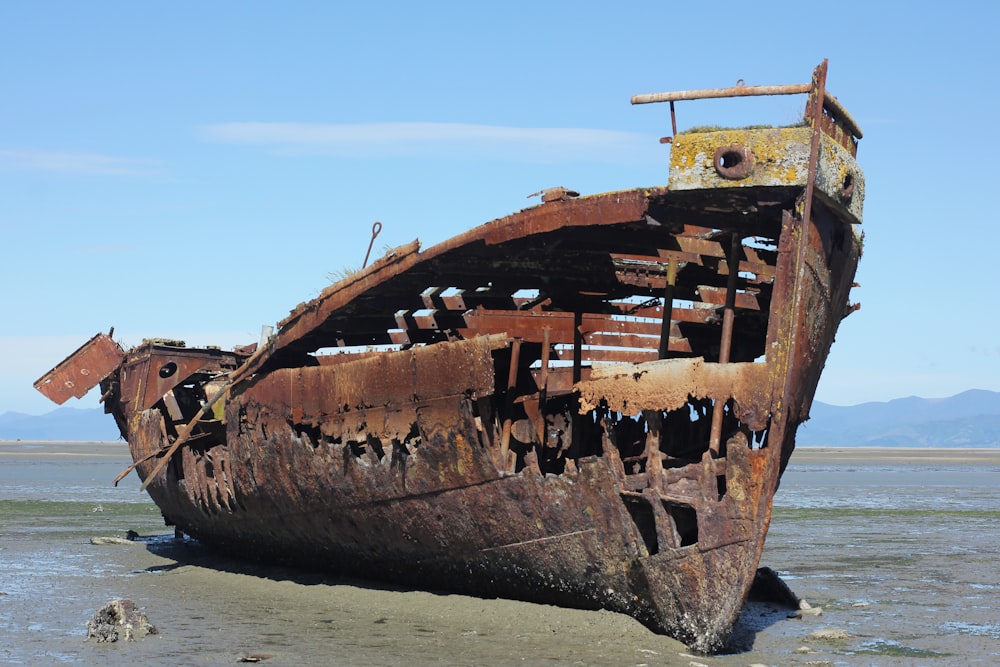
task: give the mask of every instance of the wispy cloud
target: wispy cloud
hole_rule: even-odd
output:
[[[105,244],[99,244],[73,247],[71,252],[84,255],[125,255],[139,250],[140,246],[136,244],[128,243],[109,243]]]
[[[215,142],[264,146],[280,154],[323,154],[349,156],[413,155],[482,158],[513,158],[549,161],[555,159],[587,159],[603,162],[634,158],[636,148],[655,143],[647,137],[633,133],[581,128],[531,128],[453,123],[397,122],[349,124],[331,124],[276,122],[232,122],[202,127],[204,138]]]
[[[28,149],[0,150],[0,168],[18,170],[31,170],[81,174],[104,175],[149,175],[158,173],[159,165],[156,161],[121,157],[101,154],[65,152]]]

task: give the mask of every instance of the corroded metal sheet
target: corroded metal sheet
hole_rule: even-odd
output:
[[[63,361],[34,383],[35,388],[57,404],[62,404],[71,397],[82,398],[89,390],[97,385],[117,368],[124,356],[122,349],[106,334],[97,334]]]
[[[763,418],[770,412],[769,369],[767,364],[747,363],[717,364],[706,363],[700,358],[677,358],[625,365],[620,364],[594,367],[588,380],[578,384],[575,389],[580,393],[580,411],[593,410],[599,403],[617,411],[675,410],[687,405],[691,397],[708,398],[724,401],[734,397],[743,406],[757,405],[756,414]],[[751,430],[761,430],[767,425],[758,419],[748,425]]]
[[[190,379],[192,375],[213,376],[235,369],[240,357],[234,353],[217,350],[207,350],[189,349],[175,345],[148,343],[130,353],[126,367],[121,375],[122,395],[126,400],[134,401],[134,410],[145,410],[154,406],[173,388]]]

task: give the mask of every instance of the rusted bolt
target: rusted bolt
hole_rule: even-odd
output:
[[[714,165],[717,172],[721,177],[730,180],[740,180],[749,176],[754,166],[754,155],[746,146],[734,144],[719,147],[715,152],[714,159]]]

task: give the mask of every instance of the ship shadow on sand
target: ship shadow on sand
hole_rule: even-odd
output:
[[[413,587],[323,571],[244,560],[214,550],[187,536],[179,537],[165,535],[150,537],[140,537],[135,540],[143,542],[150,553],[173,562],[145,568],[141,572],[154,573],[168,572],[185,567],[203,568],[220,572],[250,576],[276,582],[288,582],[305,586],[348,586],[358,589],[394,593],[409,593],[418,591],[435,595],[450,596],[455,594],[448,591]],[[761,568],[727,643],[721,654],[736,654],[748,652],[753,649],[757,634],[796,615],[799,608],[799,599],[788,587],[778,574],[769,568]],[[497,598],[482,598],[486,604]]]

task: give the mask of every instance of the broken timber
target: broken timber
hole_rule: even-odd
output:
[[[35,384],[59,403],[100,383],[104,403],[127,440],[142,483],[170,523],[205,543],[242,557],[325,568],[421,586],[624,612],[705,652],[723,648],[754,578],[771,515],[771,502],[841,319],[854,309],[849,296],[859,255],[864,178],[854,159],[861,130],[825,88],[825,61],[808,84],[638,96],[634,102],[673,101],[706,97],[807,93],[806,123],[797,127],[698,131],[672,137],[669,185],[586,196],[561,188],[543,191],[542,204],[491,222],[423,251],[417,243],[397,248],[298,307],[258,346],[232,351],[187,348],[178,341],[151,340],[127,352],[101,333]]]

